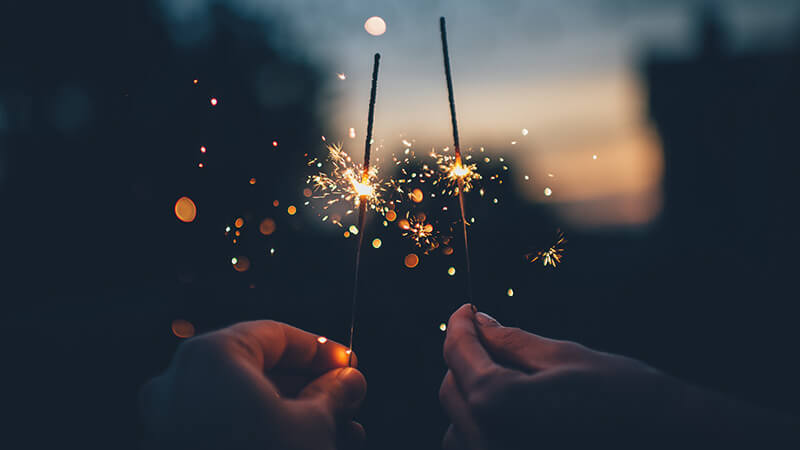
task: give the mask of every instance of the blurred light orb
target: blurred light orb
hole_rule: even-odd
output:
[[[548,197],[552,195],[552,191],[551,188],[547,187],[544,190],[544,195]]]
[[[213,106],[215,106],[219,103],[218,102],[217,98],[213,98],[213,96],[210,100],[210,104]]]
[[[357,226],[353,225],[352,224],[349,228],[350,233],[353,235],[357,235],[359,232],[359,230]]]
[[[202,162],[198,164],[199,169],[200,168],[203,168],[204,166],[204,165]]]
[[[234,257],[232,258],[231,259],[231,264],[235,265],[236,264],[238,263],[238,258]]]
[[[244,224],[244,219],[240,217],[235,220],[234,224],[236,228],[242,228]]]
[[[305,188],[303,191],[303,193],[304,197],[308,198],[312,196],[313,193],[311,189],[309,188]]]
[[[386,214],[386,219],[391,222],[395,220],[397,216],[395,211],[391,210],[389,210]]]
[[[455,267],[453,267],[451,266],[447,271],[448,275],[453,276],[455,275],[456,271]]]
[[[382,242],[381,239],[377,238],[375,238],[372,242],[372,244],[373,248],[378,249],[382,246]]]
[[[207,148],[205,146],[201,146],[200,149],[201,153],[205,153],[207,152]]]
[[[175,204],[174,211],[177,218],[181,221],[187,223],[194,221],[196,217],[197,213],[197,209],[195,203],[188,197],[185,196],[178,199]]]
[[[344,231],[343,235],[345,238],[349,238],[351,234],[350,233],[349,231]]]
[[[277,141],[273,141],[272,144],[273,147],[278,147],[278,143]]]
[[[523,136],[527,136],[529,132],[528,129],[524,128],[523,128],[521,133],[522,133]]]
[[[244,272],[250,269],[250,262],[248,258],[244,256],[242,256],[237,259],[237,262],[233,264],[234,269],[238,272]]]
[[[592,158],[594,159],[592,160],[597,160],[598,157],[595,153]]]
[[[443,332],[445,332],[447,330],[447,326],[446,323],[442,322],[441,324],[440,322],[439,329]]]
[[[343,73],[337,73],[337,77],[341,80],[345,80],[346,79],[346,75]]]
[[[287,213],[292,216],[296,214],[296,208],[294,205],[290,205],[287,209]]]
[[[507,291],[507,295],[508,297],[512,297],[514,294],[514,290],[510,288]]]
[[[276,229],[276,222],[271,218],[265,218],[259,226],[259,230],[263,235],[268,236],[274,233]]]
[[[351,128],[353,127],[349,128],[349,137],[352,139],[356,138],[356,133],[355,128]]]
[[[424,199],[424,194],[420,189],[416,188],[411,191],[411,192],[409,196],[413,202],[417,203],[421,203]]]
[[[405,256],[404,263],[407,268],[416,268],[419,263],[419,258],[416,254],[412,253],[411,253]]]
[[[249,184],[253,185],[256,184],[256,178],[253,177],[249,180]]]
[[[183,338],[189,338],[195,335],[195,329],[193,324],[187,320],[181,319],[177,319],[172,322],[171,327],[173,333],[176,337]]]
[[[447,256],[452,255],[454,252],[453,248],[448,246],[443,248],[442,253]]]
[[[321,336],[317,338],[317,341],[321,344],[323,344],[327,342],[327,338],[323,336]]]
[[[387,27],[386,23],[382,18],[377,16],[374,16],[367,19],[364,25],[365,30],[372,36],[379,36],[385,33]]]
[[[273,207],[277,207],[279,206],[279,202],[278,200],[274,200],[272,204],[273,204]]]

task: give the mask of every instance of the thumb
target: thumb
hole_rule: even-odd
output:
[[[349,367],[329,371],[311,382],[298,395],[298,399],[306,399],[321,402],[325,410],[329,412],[339,421],[350,420],[365,397],[367,386],[364,376],[358,370]]]
[[[500,364],[530,372],[542,371],[548,364],[549,357],[555,350],[559,342],[524,331],[518,328],[504,327],[495,319],[487,314],[478,311],[475,315],[475,321],[483,344],[494,360]]]

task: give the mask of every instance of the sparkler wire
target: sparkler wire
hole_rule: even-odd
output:
[[[448,95],[456,159],[456,164],[461,166],[462,162],[455,105],[452,79],[446,29],[445,17],[440,17],[440,27],[443,55],[444,66]],[[467,298],[470,302],[472,298],[471,265],[470,261],[465,207],[463,195],[464,189],[464,183],[462,178],[458,178],[458,193],[461,218],[463,229],[464,244],[467,274]]]
[[[352,366],[352,353],[356,316],[357,298],[361,253],[363,246],[365,230],[368,199],[368,195],[361,195],[359,203],[359,214],[358,225],[359,235],[356,252],[355,261],[355,268],[352,303],[351,310],[351,318],[348,357],[348,366]],[[367,183],[369,179],[369,169],[371,149],[372,134],[374,118],[374,109],[376,97],[377,82],[380,59],[380,53],[375,53],[374,58],[367,128],[362,177],[362,183]]]

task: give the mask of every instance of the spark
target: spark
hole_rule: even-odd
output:
[[[347,78],[345,74],[343,73],[337,73],[337,77],[341,80],[345,80]]]
[[[433,182],[434,185],[439,184],[443,184],[442,195],[458,195],[460,190],[466,193],[472,190],[475,181],[481,180],[482,176],[477,172],[477,164],[473,163],[464,164],[461,159],[460,155],[438,154],[434,152],[431,155],[436,161],[442,176],[437,180]]]
[[[432,224],[426,222],[427,217],[424,213],[420,213],[413,215],[407,212],[405,219],[398,220],[398,226],[402,231],[402,236],[410,238],[417,246],[423,250],[425,254],[439,247],[439,241],[437,232]]]
[[[372,165],[365,174],[360,164],[355,163],[339,144],[327,146],[329,152],[327,160],[332,168],[327,172],[320,172],[307,178],[307,183],[312,187],[314,194],[313,199],[324,199],[324,211],[337,204],[346,204],[348,208],[347,214],[351,214],[360,205],[361,201],[366,201],[370,208],[384,215],[388,212],[388,203],[383,195],[392,187],[393,179],[383,180],[378,178],[378,165]],[[320,166],[322,162],[314,158],[307,164]],[[338,220],[333,222],[338,224]]]
[[[564,256],[564,250],[563,246],[567,242],[563,233],[559,230],[557,233],[557,240],[552,246],[545,250],[542,250],[535,253],[526,254],[526,259],[531,263],[538,261],[542,261],[543,266],[547,267],[548,265],[554,268],[561,263]]]

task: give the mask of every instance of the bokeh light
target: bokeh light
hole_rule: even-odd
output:
[[[176,337],[183,338],[189,338],[195,335],[195,329],[194,325],[190,322],[186,320],[182,319],[177,319],[172,322],[171,327],[172,332]]]
[[[382,246],[382,242],[381,239],[377,238],[375,238],[372,242],[372,244],[373,248],[378,249]]]
[[[244,222],[245,223],[243,218],[240,217],[235,220],[234,224],[236,228],[241,228],[244,226]]]
[[[510,287],[507,291],[507,296],[511,297],[514,296],[514,290],[511,288]]]
[[[413,202],[418,203],[422,202],[424,199],[424,194],[420,189],[416,188],[409,193],[409,196]]]
[[[397,216],[395,211],[394,210],[390,210],[388,211],[387,211],[385,216],[387,220],[391,222],[395,220]]]
[[[317,339],[317,341],[321,344],[323,344],[327,342],[327,338],[323,336],[319,336]]]
[[[196,217],[197,213],[197,208],[194,202],[188,197],[185,196],[178,199],[175,204],[174,211],[177,218],[181,221],[187,223],[194,221]]]
[[[419,263],[419,258],[416,254],[412,253],[409,253],[404,259],[404,263],[405,267],[410,268],[416,268]]]
[[[447,326],[446,323],[442,322],[441,324],[440,322],[439,329],[443,332],[445,332],[447,330]]]
[[[453,276],[455,275],[456,271],[455,267],[451,267],[453,266],[449,267],[447,271],[448,275]]]
[[[213,96],[210,100],[210,104],[213,106],[215,106],[219,103],[218,102],[217,98],[213,98]]]
[[[276,229],[276,222],[271,218],[266,218],[259,224],[259,231],[264,235],[268,236],[274,233]]]
[[[297,211],[295,206],[294,205],[290,205],[287,209],[287,213],[290,215],[295,215]]]
[[[386,22],[382,18],[377,16],[374,16],[367,19],[364,25],[365,30],[372,36],[379,36],[385,33],[387,28]]]
[[[250,269],[250,263],[249,259],[245,256],[241,256],[237,258],[236,259],[235,257],[236,261],[233,265],[234,269],[238,272],[244,272]]]

